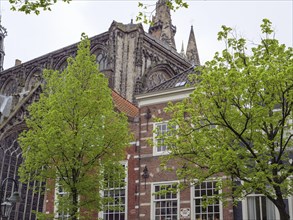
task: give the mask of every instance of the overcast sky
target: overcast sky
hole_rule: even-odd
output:
[[[7,29],[8,35],[5,39],[5,52],[4,69],[10,68],[14,65],[15,59],[20,59],[22,63],[79,41],[82,32],[84,32],[90,37],[107,31],[113,20],[125,23],[130,23],[131,19],[134,19],[139,10],[137,1],[133,0],[126,1],[118,0],[114,1],[108,0],[103,1],[99,0],[75,0],[69,4],[60,2],[52,8],[52,12],[42,12],[37,16],[33,14],[28,15],[18,12],[13,12],[9,10],[10,6],[7,0],[1,2],[2,25]],[[260,38],[260,30],[259,26],[263,18],[267,18],[271,20],[276,32],[276,37],[280,42],[292,47],[293,43],[293,0],[263,0],[259,1],[231,0],[225,1],[195,0],[188,1],[189,9],[181,9],[172,15],[173,24],[178,28],[175,37],[178,52],[181,50],[182,40],[186,49],[191,24],[194,26],[195,34],[200,58],[202,63],[212,58],[215,52],[223,49],[223,44],[217,41],[217,33],[223,24],[237,29],[240,34],[251,41],[257,43]],[[149,29],[145,25],[145,30]],[[153,3],[153,1],[147,1]]]

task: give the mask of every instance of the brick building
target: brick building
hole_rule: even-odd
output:
[[[184,190],[176,193],[168,193],[165,195],[155,195],[155,193],[167,187],[175,187],[176,183],[182,183],[185,181],[176,177],[176,169],[184,165],[179,161],[170,161],[167,165],[172,171],[165,170],[160,166],[162,157],[168,153],[167,148],[163,143],[162,147],[155,144],[159,141],[163,141],[157,139],[153,131],[157,130],[162,133],[167,130],[167,126],[170,116],[164,112],[164,108],[167,106],[168,102],[177,102],[187,98],[193,89],[192,87],[184,87],[188,81],[187,76],[190,72],[189,69],[169,80],[143,94],[138,95],[137,98],[140,114],[140,144],[139,161],[141,174],[140,185],[140,219],[216,219],[233,220],[233,207],[230,205],[224,208],[220,202],[209,205],[206,210],[203,208],[202,199],[207,191],[209,196],[216,193],[215,181],[208,181],[197,187],[192,186],[184,188]],[[153,140],[153,146],[150,147],[149,140]],[[162,121],[158,122],[154,120],[161,117]],[[144,176],[144,172],[148,172],[148,176]]]
[[[175,103],[188,97],[194,87],[184,87],[189,81],[187,75],[191,73],[188,68],[187,70],[151,89],[146,93],[137,95],[136,97],[139,109],[140,121],[139,140],[140,138],[140,149],[138,154],[139,164],[140,178],[136,181],[140,183],[139,204],[139,219],[143,220],[172,219],[209,220],[256,220],[260,219],[275,220],[280,219],[276,206],[267,198],[260,194],[250,194],[235,206],[232,205],[232,197],[225,206],[220,202],[215,202],[204,207],[204,201],[210,196],[217,194],[216,184],[215,179],[208,180],[199,185],[187,185],[179,192],[156,194],[158,191],[172,188],[179,183],[185,183],[183,179],[178,179],[175,173],[178,167],[183,169],[184,161],[173,159],[166,164],[167,169],[161,166],[162,158],[168,154],[168,146],[164,145],[164,140],[156,137],[154,130],[160,133],[165,133],[168,129],[167,125],[170,116],[163,111],[169,102]],[[285,200],[286,206],[290,216],[293,220],[293,195]],[[158,118],[162,119],[157,122]]]
[[[163,132],[167,129],[166,124],[170,118],[163,110],[167,103],[180,101],[191,93],[192,88],[186,88],[187,76],[192,71],[194,66],[200,65],[194,31],[191,26],[186,54],[182,48],[181,54],[177,52],[174,37],[177,29],[172,23],[170,11],[163,0],[158,0],[156,7],[156,13],[153,19],[153,26],[149,28],[148,32],[144,30],[142,25],[133,23],[125,24],[114,21],[106,32],[90,38],[91,42],[91,52],[96,55],[96,59],[100,69],[109,79],[109,85],[113,91],[112,95],[117,110],[127,113],[130,127],[135,136],[126,153],[123,163],[127,174],[124,187],[113,189],[112,194],[115,198],[125,201],[122,205],[126,208],[118,211],[105,211],[94,216],[93,219],[102,218],[112,220],[127,220],[187,219],[194,220],[199,219],[246,220],[249,206],[248,200],[243,201],[236,208],[229,205],[225,208],[220,202],[208,206],[207,210],[203,209],[202,198],[203,193],[216,194],[215,182],[207,181],[199,187],[191,186],[180,192],[166,195],[154,195],[160,190],[173,187],[177,183],[185,180],[178,180],[175,172],[177,167],[183,165],[176,162],[169,164],[173,171],[164,171],[160,165],[160,158],[166,154],[166,146],[154,147],[150,146],[149,140],[158,141],[154,135],[153,129],[158,129]],[[66,67],[66,59],[76,54],[77,44],[73,44],[24,63],[17,60],[15,66],[0,72],[0,179],[11,177],[17,179],[17,168],[22,162],[21,150],[17,142],[18,134],[25,129],[24,117],[27,113],[27,108],[30,104],[38,99],[41,92],[40,85],[42,81],[42,69],[47,68],[61,70]],[[22,200],[15,208],[10,217],[16,220],[25,220],[36,219],[34,212],[54,213],[59,219],[67,219],[66,214],[57,210],[54,202],[56,193],[66,193],[58,190],[44,192],[44,183],[33,182],[30,184],[39,190],[33,191],[23,184],[19,184]],[[1,26],[0,30],[0,70],[2,70],[4,55],[3,42],[7,31]],[[290,215],[293,216],[293,198],[289,198],[287,203],[290,211]],[[259,195],[252,195],[253,199],[258,198],[258,206],[266,199]],[[266,212],[271,207],[269,203],[266,208],[259,208],[259,213]],[[4,189],[8,196],[12,189],[6,185]],[[163,118],[163,122],[157,123],[153,120],[157,117]],[[278,217],[275,211],[270,211],[271,216]],[[272,206],[271,210],[276,210]]]

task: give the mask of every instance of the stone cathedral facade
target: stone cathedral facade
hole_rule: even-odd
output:
[[[186,53],[177,53],[174,38],[176,32],[176,28],[172,23],[170,12],[169,8],[165,5],[164,0],[158,0],[156,7],[156,13],[153,19],[153,26],[147,31],[144,30],[142,25],[133,23],[125,24],[114,21],[112,23],[107,31],[91,38],[91,52],[96,55],[96,60],[99,65],[100,71],[104,73],[109,79],[109,86],[119,95],[133,104],[137,104],[135,96],[145,92],[157,86],[179,74],[199,64],[199,58],[194,35],[193,29],[191,28],[189,40]],[[24,116],[28,114],[27,107],[35,101],[37,101],[41,92],[42,74],[43,69],[49,69],[62,70],[67,66],[66,61],[68,57],[75,56],[77,48],[77,43],[36,58],[30,61],[23,63],[17,59],[14,67],[3,70],[4,50],[4,39],[6,35],[6,29],[1,26],[0,31],[0,149],[0,177],[2,180],[8,177],[18,179],[17,174],[17,169],[22,161],[22,153],[17,141],[18,134],[27,128],[24,122]],[[15,208],[11,215],[11,219],[21,219],[25,220],[36,219],[34,211],[44,212],[50,209],[46,203],[48,203],[47,198],[43,193],[45,185],[40,182],[31,182],[36,190],[32,191],[26,185],[20,184],[19,188],[21,192],[22,198],[21,202]],[[133,200],[129,199],[129,207],[133,203],[133,210],[126,215],[124,219],[135,219],[139,217],[135,209],[139,204]],[[10,184],[6,184],[4,190],[9,195],[13,189]],[[137,159],[136,152],[134,151],[132,157]],[[129,173],[130,176],[139,175]],[[136,188],[133,193],[138,193]]]

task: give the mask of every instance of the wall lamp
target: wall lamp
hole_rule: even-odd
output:
[[[186,184],[186,180],[187,176],[186,177],[187,166],[185,162],[184,165],[182,167],[183,172],[184,176],[184,184]]]
[[[145,190],[146,188],[146,179],[149,178],[149,174],[147,166],[145,166],[143,170],[142,178],[143,177],[145,181]]]
[[[0,194],[1,202],[1,206],[0,213],[1,219],[8,219],[13,208],[20,200],[20,194],[18,191],[18,185],[15,179],[11,178],[6,178],[2,181],[1,186]],[[7,180],[13,181],[15,186],[15,190],[10,197],[5,199],[3,198],[4,194],[4,185]]]
[[[145,117],[147,121],[147,128],[146,128],[148,131],[148,125],[149,121],[152,117],[151,111],[148,107],[146,112]]]

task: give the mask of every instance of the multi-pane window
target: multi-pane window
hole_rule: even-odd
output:
[[[104,205],[103,218],[105,220],[123,220],[127,219],[126,214],[126,198],[127,200],[126,193],[126,172],[124,173],[120,171],[116,171],[113,169],[112,171],[108,173],[106,177],[107,181],[106,190],[103,191],[106,204]],[[124,170],[126,171],[126,167],[127,166],[123,165]]]
[[[269,199],[262,195],[249,195],[247,198],[247,211],[248,219],[259,220],[269,220],[276,219],[276,210],[274,205]]]
[[[58,180],[57,181],[55,191],[55,208],[56,218],[61,220],[65,220],[70,219],[70,217],[69,212],[67,208],[65,208],[65,204],[64,203],[67,196],[68,198],[68,192],[66,192]]]
[[[218,199],[216,199],[216,197],[219,193],[216,186],[216,182],[214,181],[205,181],[200,184],[195,186],[193,192],[193,200],[194,207],[193,207],[195,215],[195,220],[219,220],[220,218],[220,203]]]
[[[161,136],[164,135],[168,132],[168,124],[167,122],[163,122],[161,123],[156,123],[155,126],[155,132],[156,130],[155,139],[155,146],[156,144],[155,150],[155,154],[158,154],[167,153],[167,146],[166,146],[164,138]]]
[[[154,220],[177,220],[178,218],[178,208],[179,204],[178,203],[178,199],[177,186],[173,184],[165,184],[163,185],[154,185],[154,197],[153,204]]]

